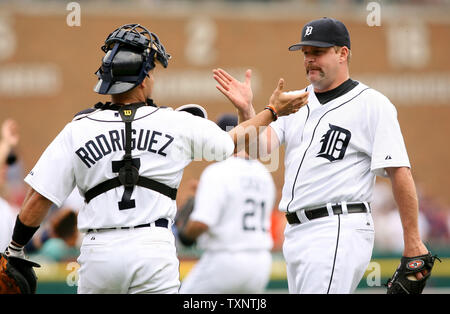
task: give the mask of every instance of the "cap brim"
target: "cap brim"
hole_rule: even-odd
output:
[[[295,44],[289,47],[289,51],[294,51],[299,50],[304,46],[323,47],[321,48],[327,47],[331,47],[335,46],[334,44],[325,42],[317,41],[304,41],[297,44]]]

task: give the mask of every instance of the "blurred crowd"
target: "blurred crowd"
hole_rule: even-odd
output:
[[[375,242],[374,253],[392,253],[397,254],[403,251],[403,237],[399,212],[396,206],[389,181],[378,180],[374,190],[373,201],[371,204],[375,228]],[[431,196],[420,183],[416,182],[417,193],[419,204],[419,230],[423,240],[431,250],[444,250],[448,249],[450,241],[450,208],[441,202],[436,198]]]
[[[4,251],[9,243],[17,216],[27,191],[27,187],[23,180],[24,176],[24,169],[17,150],[20,137],[19,132],[19,127],[14,119],[8,119],[1,122],[0,147],[0,251]],[[69,198],[62,208],[52,207],[46,219],[39,230],[25,248],[26,254],[30,256],[33,260],[40,261],[56,262],[74,260],[79,255],[80,239],[79,233],[77,227],[77,213],[81,203],[72,202],[73,198]]]
[[[76,189],[61,208],[53,207],[41,227],[25,249],[27,254],[37,260],[54,261],[58,262],[63,261],[75,260],[79,254],[81,237],[77,229],[77,213],[83,204],[83,200]],[[10,118],[1,122],[0,155],[0,247],[1,252],[5,249],[10,240],[16,217],[19,212],[27,187],[24,182],[24,168],[17,150],[19,139],[19,128],[16,122]],[[372,208],[376,232],[374,254],[381,253],[400,254],[403,249],[403,243],[401,223],[399,215],[392,193],[389,181],[378,180],[374,192]],[[419,182],[417,188],[420,209],[419,220],[419,226],[422,237],[432,250],[438,250],[448,248],[450,241],[450,208],[426,191]],[[282,212],[275,209],[272,215],[272,223],[271,232],[274,242],[273,251],[282,251],[283,233],[286,220]],[[187,181],[187,192],[179,207],[190,206],[196,190],[197,180],[193,179]]]

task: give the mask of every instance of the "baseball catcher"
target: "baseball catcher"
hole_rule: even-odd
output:
[[[387,284],[387,294],[421,294],[426,284],[426,282],[429,278],[436,259],[441,260],[436,256],[432,256],[429,251],[428,254],[412,257],[407,257],[403,256],[399,265],[392,278],[390,278]],[[416,274],[420,272],[424,275],[421,279],[416,279]]]
[[[40,265],[31,261],[22,258],[0,253],[0,294],[36,294],[37,278],[35,273],[33,267],[40,267]]]

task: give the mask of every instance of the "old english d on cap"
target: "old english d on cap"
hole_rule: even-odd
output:
[[[350,35],[345,25],[341,22],[333,18],[324,17],[322,18],[308,22],[302,29],[301,42],[293,45],[288,48],[291,51],[299,50],[303,46],[328,47],[337,46],[347,46],[350,50]]]

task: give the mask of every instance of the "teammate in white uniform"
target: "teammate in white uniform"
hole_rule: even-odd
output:
[[[15,218],[13,214],[13,210],[7,201],[0,197],[0,218],[1,216],[0,223],[0,251],[5,251],[10,241],[13,231],[14,224]]]
[[[6,178],[8,167],[13,162],[12,160],[16,158],[12,151],[19,141],[18,125],[14,119],[8,119],[2,122],[0,144],[0,187],[1,189],[6,182]],[[0,251],[3,252],[8,246],[13,230],[15,218],[13,213],[13,209],[7,201],[0,197]]]
[[[397,118],[396,109],[386,97],[360,82],[349,79],[350,36],[344,24],[332,18],[323,18],[307,23],[303,28],[301,42],[290,47],[289,51],[302,49],[307,77],[311,83],[306,89],[309,93],[308,105],[293,115],[281,118],[271,124],[259,138],[263,143],[267,143],[269,153],[281,144],[285,144],[285,168],[284,185],[279,210],[286,212],[287,221],[283,251],[287,264],[289,293],[354,293],[370,261],[374,242],[374,229],[369,207],[376,175],[388,176],[392,182],[393,193],[399,208],[404,232],[404,256],[416,256],[428,253],[418,232],[418,204],[414,182],[411,175],[409,160]],[[240,118],[252,117],[250,78],[252,72],[247,72],[246,82],[242,83],[237,81],[222,69],[214,71],[218,89],[228,97],[240,111]]]
[[[117,29],[108,36],[102,49],[106,54],[97,73],[99,80],[94,90],[99,93],[111,95],[112,103],[98,104],[93,108],[78,114],[57,136],[47,148],[25,180],[31,186],[16,221],[11,241],[6,252],[10,255],[24,257],[23,246],[32,238],[53,202],[59,207],[76,186],[87,203],[78,213],[78,229],[86,234],[81,246],[78,293],[177,293],[179,288],[179,266],[171,227],[176,211],[175,196],[185,167],[194,159],[222,160],[232,154],[242,135],[232,130],[227,134],[211,121],[190,114],[156,106],[151,99],[156,61],[167,68],[169,57],[157,36],[138,24],[128,24]],[[288,95],[282,92],[284,80],[280,81],[271,99],[271,104],[285,115],[295,112],[306,103],[306,94]],[[272,112],[264,110],[241,126],[245,129],[251,127],[267,126],[273,119]]]
[[[275,186],[271,175],[263,164],[256,160],[250,160],[243,150],[228,159],[208,166],[201,175],[194,203],[194,209],[184,229],[183,236],[188,238],[192,241],[197,240],[197,247],[203,250],[202,256],[181,284],[180,293],[191,293],[195,294],[206,293],[262,293],[270,278],[272,257],[270,251],[273,246],[273,241],[270,233],[271,223],[271,214],[274,206],[275,196]],[[225,115],[218,120],[218,124],[224,131],[228,127],[235,127],[237,123],[237,116]]]

